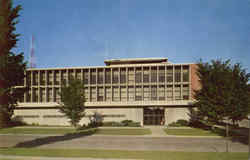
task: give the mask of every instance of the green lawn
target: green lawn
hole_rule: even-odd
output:
[[[214,152],[178,152],[156,151],[132,151],[110,150],[93,150],[71,149],[41,149],[13,148],[8,148],[6,149],[0,149],[0,154],[4,155],[8,155],[31,156],[35,156],[58,157],[80,157],[103,158],[112,158],[117,159],[121,158],[128,159],[134,159],[157,160],[237,160],[243,160],[247,159],[248,155],[248,153],[228,153],[222,152],[224,153]]]
[[[78,132],[75,129],[71,128],[39,128],[35,127],[25,128],[12,127],[14,128],[8,128],[0,129],[0,134],[64,134]]]
[[[208,130],[199,129],[195,128],[190,128],[192,129],[166,129],[164,130],[166,134],[170,135],[183,136],[219,136],[219,134],[213,132]]]
[[[104,128],[80,130],[76,130],[72,128],[63,128],[65,127],[59,128],[39,128],[35,127],[25,128],[17,128],[13,127],[15,128],[8,128],[0,129],[0,134],[62,134],[79,133],[83,134],[85,133],[89,135],[91,131],[91,134],[95,134],[114,135],[140,135],[151,134],[151,131],[148,129],[126,129],[122,128],[110,129],[104,129]]]

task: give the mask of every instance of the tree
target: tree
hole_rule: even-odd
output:
[[[84,95],[84,86],[82,81],[78,79],[75,79],[71,77],[69,80],[68,85],[64,82],[63,84],[62,82],[61,90],[60,94],[61,98],[60,111],[61,112],[66,115],[66,117],[70,119],[70,123],[75,127],[77,127],[78,124],[81,119],[82,118],[83,118],[85,114],[84,111],[85,109],[84,104],[85,100]]]
[[[195,91],[195,98],[197,101],[194,106],[197,107],[199,116],[203,117],[212,122],[220,122],[227,119],[232,120],[234,124],[239,121],[247,117],[248,113],[250,113],[250,97],[248,83],[250,75],[245,69],[242,69],[241,65],[238,63],[232,65],[229,60],[225,61],[217,60],[212,60],[211,63],[203,63],[201,60],[198,64],[198,68],[197,72],[202,88],[199,90]]]
[[[0,0],[0,127],[6,127],[10,121],[18,101],[22,96],[25,90],[13,87],[19,85],[23,83],[24,77],[24,72],[26,67],[26,63],[24,61],[23,53],[15,54],[11,49],[15,48],[17,43],[19,34],[14,33],[15,29],[16,31],[15,25],[19,22],[15,19],[19,16],[18,12],[21,10],[21,6],[19,5],[13,8],[11,0]]]

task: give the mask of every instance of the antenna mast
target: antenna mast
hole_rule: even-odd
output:
[[[34,57],[35,59],[34,55],[35,57],[34,43],[34,35],[32,35],[31,42],[30,56],[30,59],[29,64],[30,62],[30,68],[35,68],[36,66],[34,61],[35,61]]]

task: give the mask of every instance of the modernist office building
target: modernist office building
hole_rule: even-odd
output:
[[[136,58],[134,59],[113,59],[104,61],[107,66],[89,67],[51,68],[37,68],[27,69],[26,74],[26,78],[22,87],[30,86],[29,91],[24,94],[23,98],[19,103],[18,107],[15,111],[15,115],[21,118],[28,123],[35,123],[53,125],[65,125],[69,124],[67,119],[63,114],[58,111],[58,104],[60,101],[60,97],[58,94],[60,91],[60,85],[64,80],[68,81],[70,76],[83,80],[85,89],[85,94],[86,100],[85,104],[86,110],[86,117],[82,119],[81,123],[88,123],[90,116],[97,112],[102,115],[104,121],[121,121],[127,119],[139,122],[143,125],[153,125],[168,124],[179,119],[188,119],[188,107],[191,107],[194,101],[193,96],[193,90],[199,88],[198,79],[196,75],[196,65],[187,63],[183,64],[175,64],[168,62],[168,58]]]

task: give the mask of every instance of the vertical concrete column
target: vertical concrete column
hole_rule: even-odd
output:
[[[119,101],[121,101],[121,84],[120,80],[121,72],[121,68],[119,66],[118,71],[118,84],[119,88],[118,86],[119,97]]]
[[[164,68],[164,78],[165,76],[164,85],[164,90],[165,102],[167,100],[167,96],[166,92],[167,88],[167,65],[165,65]]]
[[[173,84],[172,82],[173,86],[173,94],[172,92],[173,96],[173,100],[175,100],[175,65],[173,65]]]
[[[134,73],[134,85],[133,83],[134,89],[134,102],[136,99],[136,67],[133,67]]]
[[[142,90],[141,88],[142,96],[142,101],[144,101],[144,79],[143,81],[144,73],[144,67],[142,65],[141,69],[142,73],[141,72],[142,79],[141,84]]]
[[[27,73],[28,72],[24,71],[24,76],[25,74],[24,81],[24,87],[27,87]],[[26,92],[25,94],[24,92],[24,103],[28,101],[26,101],[27,96]]]
[[[151,102],[152,98],[152,88],[151,75],[152,77],[151,73],[152,69],[150,65],[149,68],[149,89],[150,99]]]
[[[129,97],[127,96],[129,96],[128,91],[128,67],[126,67],[126,88],[127,100],[127,102]]]
[[[114,93],[113,92],[113,68],[110,68],[111,76],[111,101],[113,101],[113,97]]]
[[[156,79],[156,83],[157,85],[156,84],[157,92],[156,90],[157,97],[157,101],[159,101],[159,66],[157,66],[156,69],[156,77],[157,75]]]
[[[98,101],[98,69],[96,68],[95,70],[96,74],[95,72],[96,76],[96,82],[95,86],[97,87],[95,87],[96,93],[96,101]]]
[[[87,69],[88,73],[87,71],[88,77],[88,98],[90,102],[91,100],[91,94],[90,83],[91,79],[90,74],[90,69],[89,68]]]
[[[80,69],[81,73],[80,74],[80,79],[83,83],[84,82],[83,73],[83,69]]]
[[[38,74],[38,87],[40,87],[40,77],[41,71],[39,69]]]
[[[30,71],[30,80],[31,78],[30,83],[31,83],[30,88],[30,102],[33,102],[33,71]]]
[[[52,103],[54,101],[55,97],[54,96],[55,82],[56,77],[55,72],[55,70],[53,70],[52,73],[52,85],[51,89],[52,93],[52,98],[51,96],[52,99]]]
[[[189,99],[191,99],[192,95],[192,89],[191,76],[191,65],[189,63],[188,67],[189,77],[188,85],[189,87]]]
[[[103,68],[103,78],[102,76],[103,80],[103,101],[106,101],[106,85],[105,80],[106,70],[107,69]]]
[[[181,84],[180,88],[181,86],[180,90],[181,89],[180,93],[181,97],[181,100],[183,100],[183,65],[181,65]]]
[[[46,79],[46,83],[45,90],[45,101],[46,103],[48,99],[47,90],[49,83],[49,77],[48,70],[46,70],[45,73],[46,77],[45,75]]]

